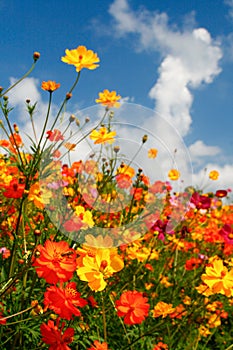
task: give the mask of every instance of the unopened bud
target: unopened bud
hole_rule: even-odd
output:
[[[30,103],[30,99],[26,99],[26,103],[29,104]]]
[[[0,94],[3,90],[3,87],[1,85],[0,88]]]
[[[87,118],[86,116],[85,121],[87,124],[90,120],[90,118],[88,117]]]
[[[71,114],[73,115],[70,115],[69,119],[70,123],[74,122],[76,119],[75,115]]]
[[[8,100],[8,96],[4,95],[3,98],[6,102]]]
[[[34,52],[33,55],[34,62],[36,62],[40,57],[40,53],[38,52]]]
[[[75,121],[77,126],[79,127],[80,126],[80,122],[78,118],[76,118]]]
[[[114,150],[115,153],[118,153],[120,149],[120,147],[118,146],[114,146],[113,150]]]
[[[114,116],[114,112],[112,111],[110,111],[109,116],[111,118],[115,117]]]
[[[142,143],[144,143],[148,140],[148,136],[146,135],[144,135],[142,139]]]
[[[68,92],[66,95],[66,100],[68,100],[72,97],[72,93]]]
[[[13,124],[14,131],[17,133],[19,133],[19,129],[17,125],[18,124]]]

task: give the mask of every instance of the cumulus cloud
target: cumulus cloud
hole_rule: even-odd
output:
[[[229,15],[232,20],[233,18],[233,0],[225,0],[224,3],[229,6]]]
[[[166,13],[154,13],[150,12],[145,9],[138,12],[133,11],[129,6],[127,0],[115,0],[110,7],[109,12],[114,17],[117,35],[125,35],[131,33],[138,35],[140,48],[153,50],[159,52],[162,57],[162,62],[159,68],[159,77],[155,84],[149,91],[149,96],[155,100],[156,108],[157,112],[172,123],[179,131],[182,136],[187,135],[190,130],[192,119],[190,112],[193,100],[191,89],[197,88],[204,83],[209,84],[220,72],[219,62],[222,56],[222,53],[218,43],[214,42],[209,33],[205,28],[198,28],[191,30],[180,31],[169,24],[169,19]]]
[[[196,142],[189,146],[189,151],[192,157],[200,157],[213,156],[217,155],[221,153],[221,149],[219,147],[215,146],[211,146],[207,145],[201,140],[197,140]]]

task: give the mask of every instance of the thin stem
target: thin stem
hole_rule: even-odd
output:
[[[105,311],[104,298],[102,293],[101,292],[102,308],[102,313],[103,325],[104,337],[104,341],[107,342],[107,335],[106,320],[106,315]]]
[[[29,75],[33,70],[36,64],[36,61],[34,61],[34,62],[29,70],[17,81],[6,90],[1,93],[0,96],[1,98],[4,94],[5,95],[12,89],[17,85]]]

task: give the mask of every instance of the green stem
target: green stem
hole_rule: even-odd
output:
[[[29,75],[33,70],[36,64],[36,61],[34,61],[34,62],[29,70],[17,81],[6,90],[1,93],[0,96],[1,98],[4,94],[5,95],[17,85]]]
[[[104,337],[104,341],[107,342],[107,333],[106,322],[106,318],[105,307],[104,298],[102,292],[101,293],[102,307],[102,311],[103,327]]]

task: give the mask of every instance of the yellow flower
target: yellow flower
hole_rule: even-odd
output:
[[[96,99],[95,102],[98,103],[102,104],[104,106],[109,107],[107,108],[114,107],[119,107],[120,105],[120,103],[116,101],[120,100],[121,96],[120,95],[116,95],[116,91],[110,91],[106,89],[104,91],[99,93],[99,99]]]
[[[229,273],[227,269],[223,264],[223,261],[219,259],[214,261],[213,260],[212,266],[207,266],[206,269],[206,273],[201,276],[202,281],[210,288],[213,293],[219,293],[225,295],[229,297],[233,295],[233,268]]]
[[[211,180],[218,180],[219,174],[219,172],[215,170],[212,170],[211,172],[210,170],[209,177]]]
[[[90,137],[92,140],[96,140],[94,142],[94,144],[100,144],[108,142],[110,144],[114,142],[114,136],[116,135],[116,131],[108,132],[106,127],[101,127],[99,131],[95,130],[92,131],[90,135]]]
[[[174,181],[179,179],[180,175],[179,171],[175,169],[171,169],[168,173],[168,176],[170,180]]]
[[[164,302],[161,301],[157,303],[157,304],[154,308],[152,312],[153,312],[152,316],[156,318],[162,316],[162,318],[164,318],[175,311],[175,308],[172,307],[172,304],[168,304]]]
[[[134,168],[131,167],[126,164],[122,163],[120,166],[119,168],[118,166],[117,173],[118,175],[119,173],[122,174],[127,175],[131,178],[133,178],[135,174],[135,172]]]
[[[56,81],[50,81],[50,80],[46,82],[44,81],[42,82],[41,87],[43,90],[47,91],[52,92],[56,90],[60,87],[60,84],[55,82]]]
[[[95,53],[91,50],[86,50],[88,49],[84,46],[79,46],[75,49],[70,50],[66,49],[65,51],[66,55],[61,58],[62,61],[68,64],[74,65],[76,67],[76,71],[79,72],[84,68],[86,68],[90,70],[92,70],[96,69],[99,65],[95,63],[97,63],[100,61],[96,53]]]
[[[112,254],[112,250],[107,248],[101,249],[101,248],[96,250],[95,255],[87,255],[83,257],[82,262],[83,266],[79,267],[77,270],[77,274],[82,281],[87,281],[90,288],[95,291],[102,291],[108,283],[104,280],[112,276],[112,274],[119,271],[123,269],[124,263],[121,257],[117,254]]]
[[[148,158],[156,158],[158,151],[157,149],[153,148],[152,148],[148,150]]]

